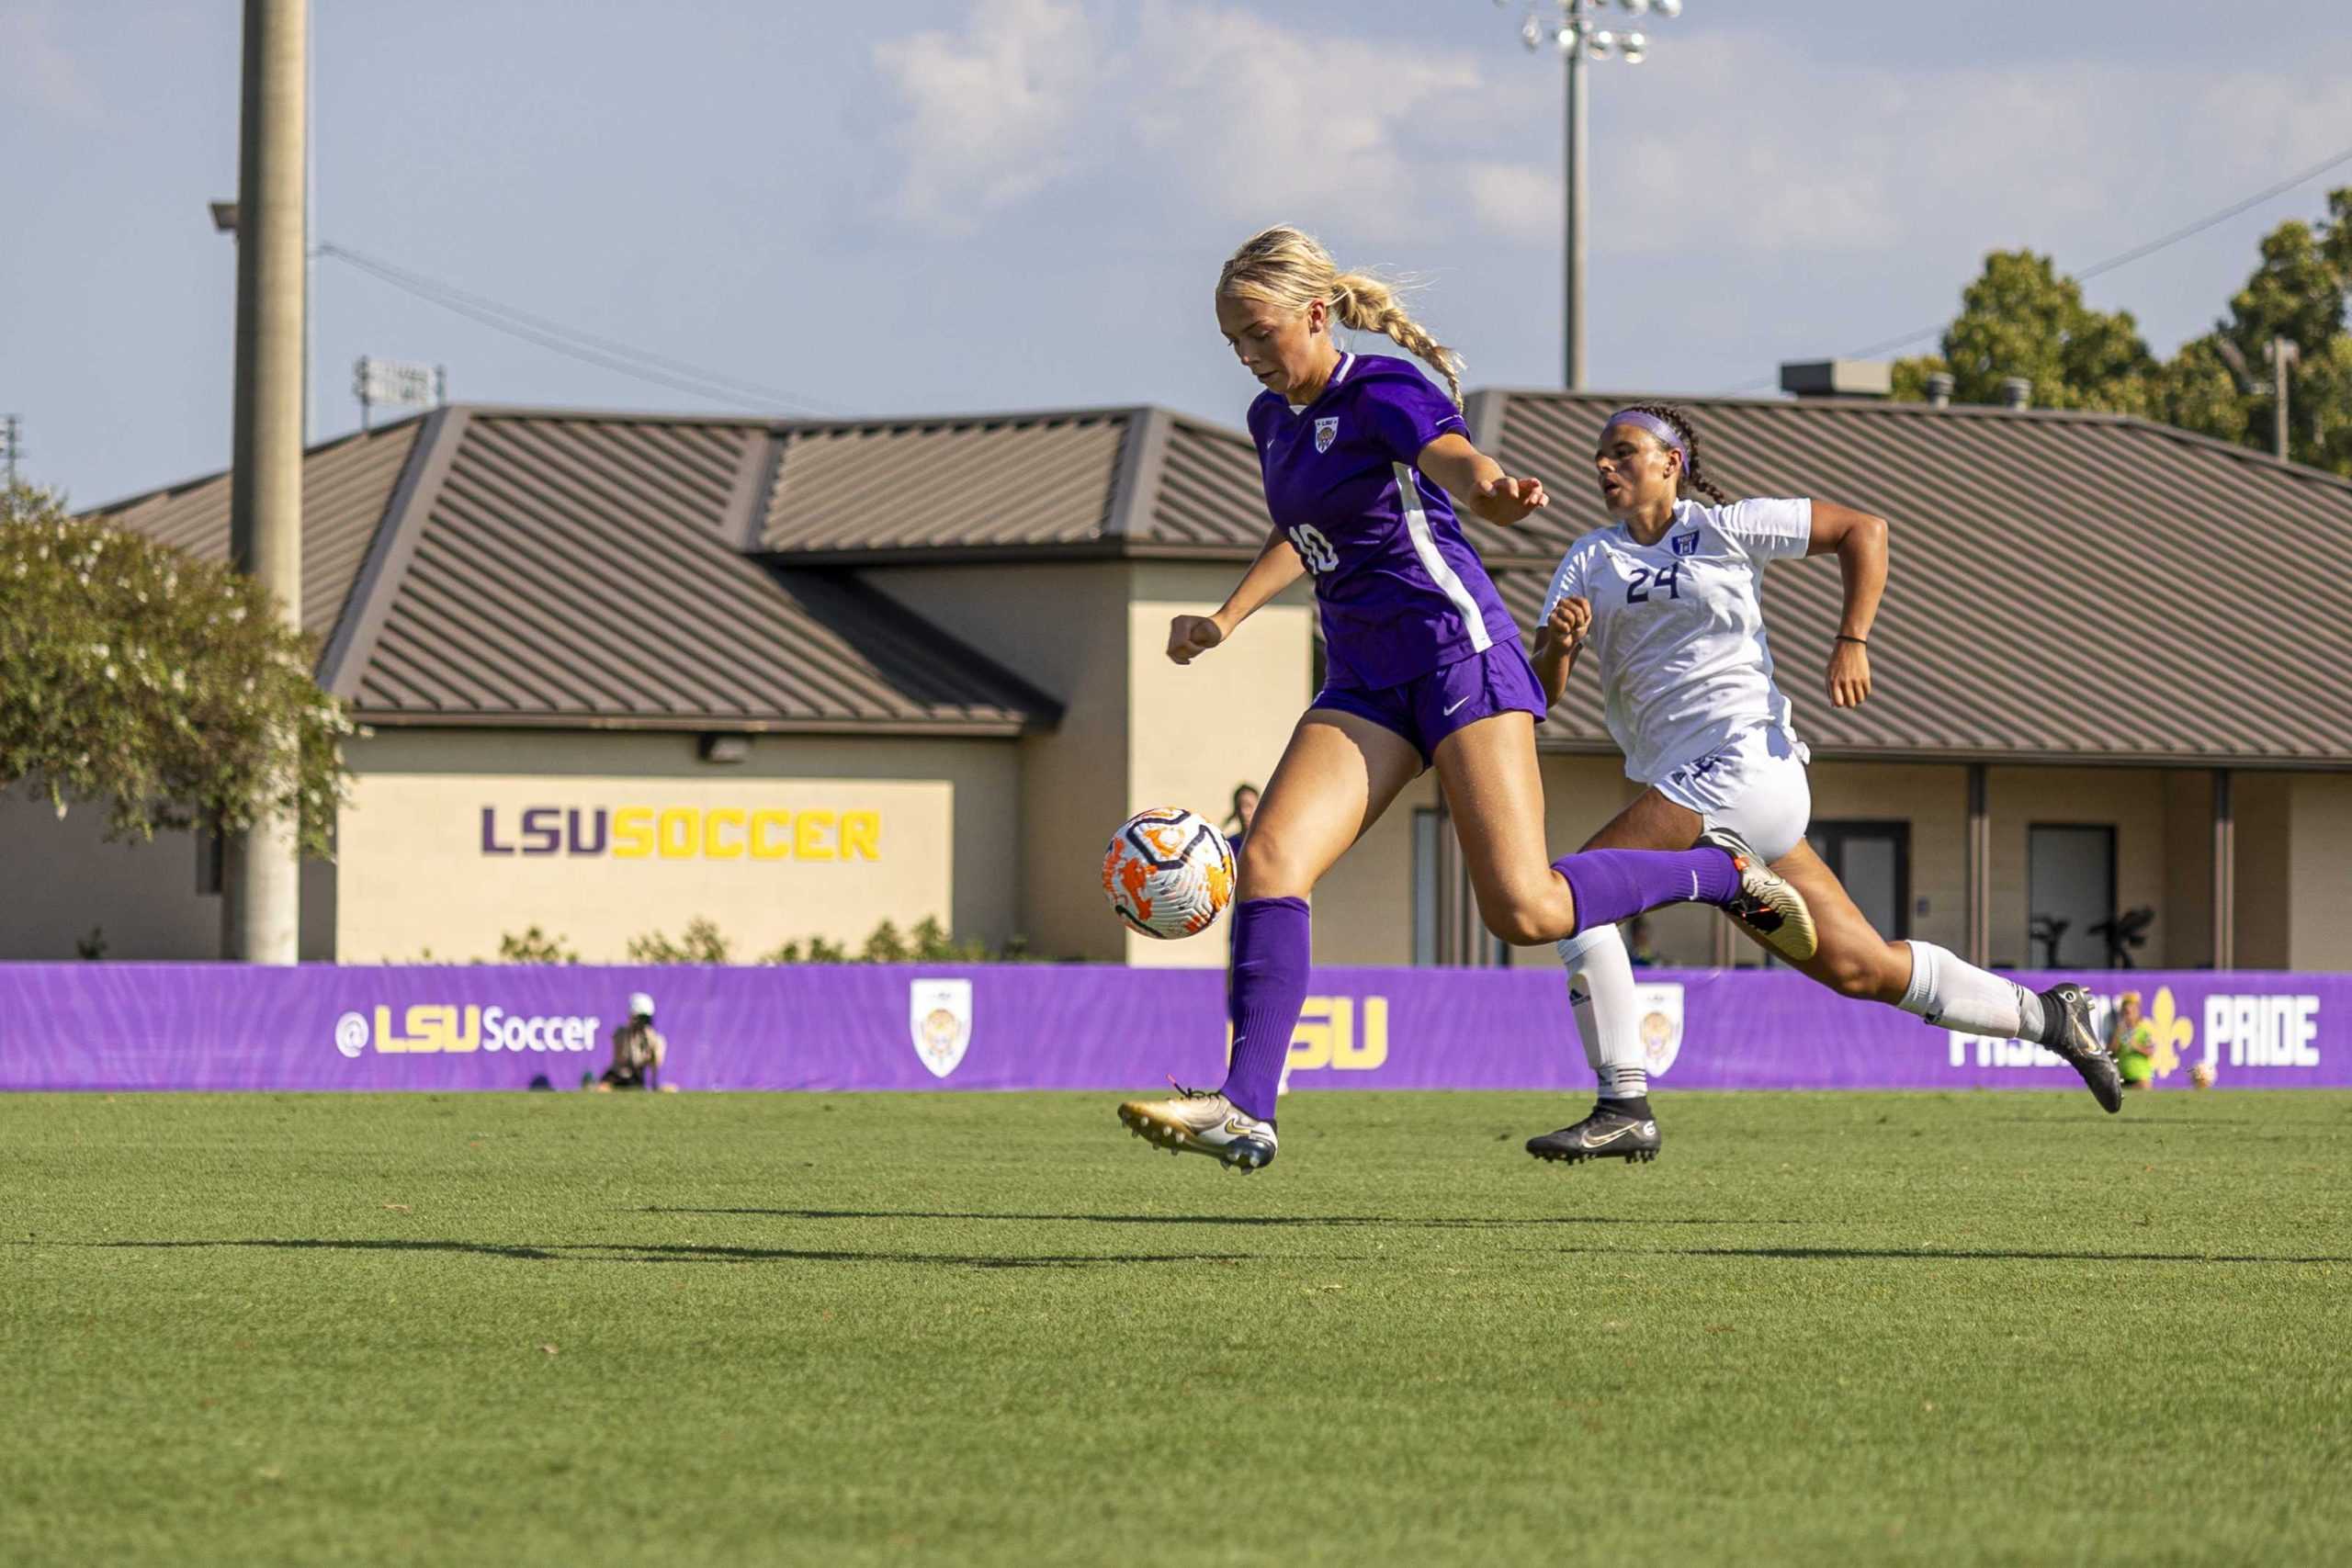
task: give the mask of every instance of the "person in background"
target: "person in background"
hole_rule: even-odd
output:
[[[1232,795],[1230,812],[1222,829],[1230,845],[1238,853],[1249,831],[1259,804],[1261,793],[1257,785],[1246,782],[1236,785]]]
[[[1631,965],[1635,969],[1657,966],[1663,962],[1655,946],[1651,931],[1645,917],[1636,917],[1625,925],[1623,935]]]
[[[2119,996],[2110,1029],[2109,1052],[2118,1064],[2125,1089],[2145,1089],[2153,1087],[2155,1038],[2154,1030],[2143,1015],[2141,995],[2135,991],[2125,991]]]
[[[610,1092],[616,1089],[650,1089],[658,1088],[660,1073],[666,1059],[666,1039],[653,1027],[654,1005],[649,994],[636,993],[629,998],[629,1021],[613,1032],[613,1062],[595,1085],[596,1092]]]

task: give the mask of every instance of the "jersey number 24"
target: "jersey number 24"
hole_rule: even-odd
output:
[[[1663,590],[1669,598],[1679,600],[1679,564],[1657,570],[1643,567],[1634,567],[1626,592],[1626,604],[1649,602],[1651,589]]]

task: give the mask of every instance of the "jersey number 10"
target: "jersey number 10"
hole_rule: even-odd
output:
[[[1287,536],[1308,570],[1318,576],[1335,570],[1339,563],[1336,549],[1328,538],[1312,525],[1299,525],[1285,529]]]

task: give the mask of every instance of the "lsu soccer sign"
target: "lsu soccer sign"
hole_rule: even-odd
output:
[[[928,915],[948,923],[955,917],[954,784],[947,780],[514,777],[375,772],[356,781],[354,807],[339,822],[335,949],[346,961],[485,960],[498,953],[503,937],[534,927],[593,959],[619,959],[633,939],[707,919],[746,957],[816,935],[854,946],[887,919],[903,929]]]

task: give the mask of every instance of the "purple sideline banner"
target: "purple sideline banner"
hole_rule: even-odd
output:
[[[605,1066],[631,991],[649,992],[670,1045],[669,1084],[698,1090],[1122,1089],[1220,1081],[1224,1062],[1223,973],[1081,965],[676,967],[312,966],[0,964],[0,1090],[423,1090],[570,1089]],[[1888,1007],[1845,1000],[1790,971],[1642,971],[1643,1029],[1653,1078],[1667,1089],[2075,1088],[2075,1076],[2040,1048],[1932,1027]],[[1567,1089],[1590,1087],[1560,975],[1552,970],[1318,969],[1291,1049],[1289,1084],[1298,1089]],[[2352,975],[2134,971],[2103,976],[2102,998],[2134,988],[2155,1032],[2158,1083],[2185,1084],[2193,1064],[2211,1063],[2222,1088],[2352,1087]]]

